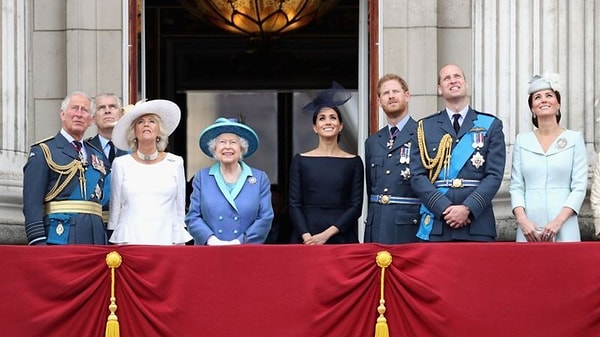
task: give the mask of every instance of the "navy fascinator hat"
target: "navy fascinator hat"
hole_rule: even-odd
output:
[[[352,93],[348,90],[344,88],[337,82],[333,81],[331,88],[322,91],[309,103],[302,108],[302,112],[305,114],[314,116],[316,114],[324,107],[328,107],[332,108],[340,106],[346,103],[352,97]]]

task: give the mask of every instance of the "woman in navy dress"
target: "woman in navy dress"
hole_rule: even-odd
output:
[[[333,88],[320,93],[316,99],[304,107],[303,111],[313,113],[313,129],[319,138],[318,146],[313,150],[303,153],[296,154],[292,160],[290,172],[290,215],[293,227],[291,242],[313,245],[320,244],[358,243],[358,220],[362,211],[364,169],[362,159],[358,156],[344,151],[338,146],[339,135],[343,128],[342,116],[338,107],[350,99],[351,94],[340,88]]]

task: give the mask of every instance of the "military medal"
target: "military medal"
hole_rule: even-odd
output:
[[[97,184],[94,189],[94,194],[92,194],[92,198],[96,197],[99,200],[103,199],[102,198],[103,192],[99,185]]]
[[[253,185],[257,183],[257,179],[256,178],[252,176],[253,177],[249,177],[247,181],[248,181],[249,184]]]
[[[400,172],[402,173],[400,173],[404,180],[408,180],[410,177],[410,171],[409,167],[406,167],[405,169]]]
[[[478,148],[482,148],[484,145],[484,133],[480,131],[476,132],[474,132],[472,133],[473,137],[473,140],[472,147],[476,149]]]
[[[410,162],[410,150],[411,144],[410,142],[403,145],[400,149],[400,155],[399,162],[402,164],[409,164]]]
[[[472,165],[477,169],[481,167],[484,164],[485,160],[483,156],[481,155],[479,151],[478,151],[472,156],[471,161]]]
[[[564,138],[559,138],[557,142],[557,145],[559,149],[563,149],[567,144],[567,140]]]
[[[391,149],[394,143],[394,139],[392,138],[389,140],[388,140],[386,145],[388,149]]]
[[[106,169],[104,165],[104,163],[100,158],[93,154],[91,156],[91,160],[93,168],[102,173],[105,175],[106,175]]]

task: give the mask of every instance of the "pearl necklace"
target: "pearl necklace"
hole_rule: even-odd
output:
[[[152,161],[158,158],[159,152],[157,151],[149,155],[144,154],[137,150],[137,153],[138,157],[144,161]]]

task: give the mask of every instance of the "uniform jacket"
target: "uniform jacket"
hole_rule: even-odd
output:
[[[413,146],[410,167],[412,172],[411,186],[426,207],[434,213],[435,219],[430,238],[433,241],[463,240],[468,241],[491,241],[496,237],[495,218],[492,206],[492,200],[496,194],[501,184],[505,166],[506,150],[502,122],[493,116],[494,120],[485,134],[483,141],[483,147],[473,150],[473,155],[479,152],[485,161],[478,169],[471,159],[467,160],[458,174],[457,178],[481,181],[477,187],[449,188],[446,194],[442,194],[429,179],[429,171],[425,169],[422,163],[418,146]],[[469,131],[473,129],[474,122],[482,113],[470,108],[457,135],[445,110],[441,111],[423,119],[423,126],[427,151],[431,158],[435,157],[441,138],[446,134],[451,134],[453,141],[453,148],[463,136],[474,137]],[[467,206],[470,210],[471,223],[463,228],[451,229],[443,220],[442,213],[448,206],[460,204]]]
[[[389,129],[387,125],[366,139],[365,146],[366,180],[368,198],[372,195],[388,195],[396,197],[402,197],[417,198],[410,185],[410,172],[409,163],[411,150],[417,145],[416,138],[416,129],[417,125],[414,119],[410,118],[398,134],[391,149],[388,149],[387,144],[390,139]],[[368,205],[368,214],[366,222],[364,241],[391,244],[417,241],[416,234],[419,222],[419,204],[382,204],[370,201]],[[401,160],[401,153],[406,153],[409,157]]]
[[[105,180],[105,197],[103,201],[103,211],[109,211],[110,184],[111,176],[112,175],[108,174]],[[88,139],[89,143],[96,147],[104,153],[104,149],[101,142],[99,135],[98,134]],[[115,147],[115,158],[124,155],[129,153]],[[106,161],[109,169],[111,168],[112,164],[108,159]]]
[[[191,195],[190,206],[185,220],[189,231],[198,245],[205,245],[210,235],[215,235],[218,239],[228,241],[237,239],[242,243],[264,243],[270,229],[274,215],[271,202],[270,182],[265,172],[250,167],[242,163],[243,171],[230,196],[220,175],[220,164],[216,163],[211,167],[202,169],[195,174],[192,184],[193,190]]]
[[[59,165],[67,165],[78,159],[78,152],[60,132],[56,136],[32,145],[28,160],[24,167],[23,190],[23,211],[25,219],[25,227],[27,236],[30,243],[40,241],[45,242],[47,237],[48,217],[44,217],[44,197],[58,181],[63,182],[65,177],[50,169],[39,143],[45,143],[51,152],[52,160]],[[104,196],[105,177],[109,172],[109,166],[103,152],[87,141],[83,141],[87,154],[87,165],[84,170],[96,170],[95,176],[97,180],[86,179],[87,183],[86,194],[82,196],[79,192],[72,196],[72,192],[79,186],[79,178],[78,173],[69,183],[52,201],[69,200],[83,200],[101,203]],[[69,243],[105,243],[106,239],[99,238],[100,234],[96,227],[93,231],[97,238],[89,237],[83,231],[85,226],[97,227],[97,219],[102,226],[102,219],[95,215],[87,215],[78,217],[74,215],[70,220],[71,226],[77,225],[81,231],[76,239],[70,238]]]
[[[556,241],[581,241],[577,215],[585,198],[587,183],[587,156],[582,133],[577,131],[566,130],[561,133],[545,153],[533,131],[517,135],[514,146],[510,186],[511,202],[512,209],[519,207],[524,208],[528,218],[542,228],[555,218],[565,206],[576,212],[564,222],[556,237]],[[519,226],[517,230],[517,241],[526,241]]]

